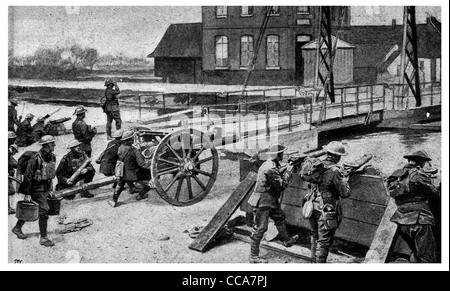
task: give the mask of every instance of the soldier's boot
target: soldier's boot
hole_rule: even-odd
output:
[[[138,193],[143,189],[139,187],[138,187],[132,182],[131,182],[127,185],[129,185],[129,193],[132,194]]]
[[[8,215],[14,214],[16,213],[15,209],[11,207],[10,196],[8,198]]]
[[[40,245],[47,247],[53,247],[54,245],[54,244],[51,240],[46,237],[41,237],[40,240]]]
[[[145,199],[149,196],[148,192],[151,188],[150,186],[146,185],[144,185],[142,189],[139,193],[137,197],[136,198],[137,202],[138,201]]]
[[[311,262],[313,263],[317,263],[316,255],[317,247],[317,240],[314,238],[312,236],[310,240],[311,244],[310,248],[311,252]]]
[[[285,247],[290,247],[295,243],[298,241],[299,237],[298,235],[290,236],[288,234],[287,229],[285,224],[281,224],[283,225],[278,225],[276,226],[279,233],[280,239],[282,243]]]
[[[113,197],[112,200],[108,200],[108,203],[111,207],[115,208],[116,207],[118,203],[118,199],[121,193],[121,191],[122,191],[120,186],[117,186],[114,191]]]
[[[80,196],[86,198],[93,198],[95,195],[91,193],[87,190],[85,191],[83,191]]]
[[[317,258],[317,263],[326,263],[327,259],[327,258],[329,251],[328,249],[320,248],[318,249]]]
[[[18,238],[23,240],[27,238],[27,236],[22,232],[22,228],[25,223],[26,222],[22,220],[18,220],[16,224],[12,230],[12,233],[16,235]]]
[[[268,260],[259,256],[259,249],[260,241],[258,240],[251,239],[251,244],[250,242],[251,248],[251,250],[249,259],[249,263],[268,263]]]

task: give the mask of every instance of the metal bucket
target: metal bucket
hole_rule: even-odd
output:
[[[50,216],[56,216],[60,214],[61,202],[62,198],[54,198],[49,197],[47,200],[49,207],[49,209],[47,213]]]
[[[16,217],[17,219],[29,222],[38,220],[39,215],[39,205],[35,202],[22,200],[24,201],[18,201],[16,207]]]

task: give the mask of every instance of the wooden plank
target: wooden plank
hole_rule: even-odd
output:
[[[394,199],[390,199],[382,219],[376,232],[365,258],[364,263],[385,263],[387,257],[391,246],[393,242],[395,234],[397,230],[397,224],[390,221],[391,217],[395,212],[397,208]]]
[[[310,250],[307,248],[298,245],[294,245],[288,248],[287,248],[282,245],[278,243],[274,242],[261,241],[260,246],[262,248],[280,253],[308,261],[310,263]],[[333,253],[329,253],[327,260],[327,263],[356,263],[357,261],[353,258],[351,258],[344,256],[337,255]],[[246,235],[234,233],[234,238],[245,242],[250,243],[251,239]]]
[[[303,194],[307,192],[305,190],[291,187],[289,187],[285,189],[281,203],[283,204],[287,204],[300,207],[302,206],[301,204],[304,196],[306,196]]]
[[[362,201],[352,199],[348,198],[349,199],[342,199],[341,202],[343,212],[343,216],[352,219],[364,222],[375,225],[379,224],[384,214],[386,207],[381,205],[369,203]]]
[[[382,178],[377,176],[365,175],[352,175],[349,181],[351,192],[351,198],[371,203],[383,205],[387,205],[389,198],[386,193],[386,189]]]
[[[208,224],[201,232],[198,236],[189,246],[189,248],[197,251],[204,252],[208,244],[214,239],[221,227],[223,227],[228,220],[233,214],[241,203],[244,198],[249,192],[256,182],[257,174],[253,172],[249,172],[247,176],[239,185],[233,192],[232,194],[223,206],[219,210],[216,214]]]

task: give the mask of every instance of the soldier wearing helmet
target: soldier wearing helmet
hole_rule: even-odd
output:
[[[269,218],[273,220],[281,238],[283,245],[287,247],[291,246],[297,241],[299,236],[295,235],[291,237],[288,234],[285,222],[285,215],[282,209],[279,201],[281,194],[288,185],[293,171],[293,166],[289,164],[284,170],[280,163],[283,159],[283,154],[286,149],[283,145],[275,144],[269,147],[266,153],[268,159],[259,167],[255,188],[248,201],[253,208],[253,231],[251,237],[251,250],[249,260],[250,263],[268,263],[266,259],[259,256],[259,246],[264,234],[268,229]]]
[[[88,126],[84,120],[87,110],[82,107],[78,107],[73,114],[77,116],[77,118],[72,124],[72,129],[75,139],[81,142],[80,147],[87,155],[90,159],[92,152],[91,142],[95,135],[96,135],[97,131],[95,127],[93,129],[89,124]]]
[[[425,150],[419,150],[404,156],[408,163],[401,169],[396,170],[388,179],[388,187],[390,196],[394,198],[397,205],[397,209],[390,220],[398,225],[400,236],[407,244],[412,252],[409,259],[411,262],[426,263],[434,263],[438,261],[437,254],[437,242],[433,231],[436,223],[432,208],[430,203],[440,200],[440,191],[433,184],[431,176],[424,171],[424,167],[431,159]]]
[[[45,118],[43,117],[38,117],[35,124],[33,125],[32,130],[35,137],[35,141],[38,141],[43,136],[47,134],[47,131],[45,125]]]
[[[313,212],[309,219],[311,230],[311,258],[314,263],[326,263],[330,247],[332,246],[334,236],[342,218],[342,211],[340,203],[340,198],[346,198],[350,196],[350,187],[348,183],[348,178],[343,175],[342,169],[338,164],[343,156],[348,155],[342,143],[334,141],[323,147],[327,154],[326,158],[322,161],[325,169],[323,173],[322,182],[319,184],[310,184],[314,194],[313,198]]]
[[[70,179],[72,176],[85,161],[89,158],[84,151],[80,147],[82,143],[79,141],[74,139],[69,143],[67,147],[70,151],[62,158],[58,166],[56,171],[56,175],[58,182],[55,189],[57,191],[72,187],[74,185],[79,182],[86,183],[92,182],[95,175],[95,170],[90,162],[82,171],[80,175],[74,180]],[[81,197],[90,198],[95,197],[87,189],[81,193]],[[74,193],[73,195],[65,197],[68,199],[72,199],[76,198]]]
[[[148,197],[148,191],[152,188],[147,184],[149,184],[151,177],[149,168],[151,167],[146,161],[139,150],[132,146],[135,133],[131,130],[124,132],[121,139],[122,143],[118,150],[118,161],[123,162],[123,174],[118,184],[115,189],[112,200],[107,200],[111,207],[117,207],[118,199],[126,184],[134,183],[135,182],[139,184],[143,187],[136,198],[136,200],[141,200]]]
[[[9,146],[8,155],[8,174],[11,178],[15,176],[15,169],[17,169],[18,165],[17,161],[14,157],[14,155],[18,153],[18,148],[16,144],[13,144]],[[8,213],[10,214],[14,214],[15,210],[11,207],[11,200],[12,196],[16,193],[16,191],[13,184],[13,180],[9,179],[8,180]]]
[[[22,182],[19,188],[19,193],[31,196],[31,199],[39,205],[39,218],[40,244],[47,247],[55,246],[54,244],[47,236],[47,226],[49,206],[47,199],[53,192],[52,185],[52,181],[55,176],[55,170],[56,158],[53,153],[55,148],[55,141],[54,137],[50,135],[45,135],[38,141],[42,148],[29,159],[24,173]],[[25,239],[28,237],[22,232],[22,228],[25,223],[26,222],[22,220],[18,220],[12,231],[19,239]]]
[[[8,106],[8,131],[11,131],[16,132],[15,126],[19,127],[21,116],[18,120],[17,115],[17,111],[15,108],[18,104],[19,103],[15,100],[10,100],[10,104]]]
[[[114,119],[115,123],[116,130],[121,129],[121,125],[122,121],[121,120],[118,96],[120,94],[120,90],[116,82],[111,79],[105,81],[106,90],[105,88],[105,101],[102,105],[103,111],[106,113],[107,117],[106,129],[107,137],[110,140],[114,139],[111,135],[112,126],[112,122]]]
[[[17,140],[16,144],[20,147],[26,147],[32,144],[36,141],[33,132],[33,128],[31,124],[32,121],[34,117],[34,115],[30,113],[29,112],[26,116],[24,121],[20,123],[20,124],[17,131]]]

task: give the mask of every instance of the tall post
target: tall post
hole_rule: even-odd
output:
[[[141,95],[138,96],[139,100],[139,120],[141,120]]]
[[[289,99],[289,124],[288,131],[291,132],[292,130],[292,99]]]
[[[269,102],[266,102],[266,109],[265,107],[266,111],[266,136],[270,136],[270,130],[269,125],[270,127],[269,120],[269,108],[268,106]]]
[[[356,100],[356,115],[359,115],[359,88],[357,85],[356,90],[356,98],[355,96]]]

